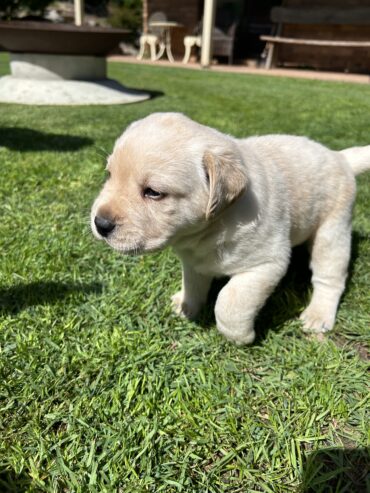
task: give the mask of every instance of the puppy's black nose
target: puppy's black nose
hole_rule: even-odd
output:
[[[100,235],[104,237],[108,236],[109,233],[113,231],[115,227],[115,223],[111,220],[101,216],[95,216],[94,222],[97,230]]]

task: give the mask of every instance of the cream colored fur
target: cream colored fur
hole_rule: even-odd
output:
[[[236,139],[199,124],[179,113],[155,113],[131,125],[117,141],[107,166],[110,176],[92,207],[92,231],[101,239],[94,223],[97,216],[108,219],[116,226],[105,238],[110,246],[124,253],[145,253],[171,245],[181,260],[183,269],[182,290],[173,296],[174,310],[181,315],[194,319],[206,300],[212,278],[226,276],[231,278],[219,293],[215,308],[217,327],[224,336],[238,344],[251,343],[255,339],[254,318],[287,270],[292,246],[308,241],[310,247],[313,290],[311,302],[301,316],[304,330],[318,332],[330,330],[334,324],[337,306],[344,288],[350,254],[352,208],[355,196],[354,173],[370,168],[370,146],[335,152],[304,137],[277,135]],[[160,198],[149,196],[149,189],[161,193]]]

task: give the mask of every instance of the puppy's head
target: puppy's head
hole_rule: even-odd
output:
[[[183,237],[196,234],[202,230],[242,193],[246,186],[245,170],[237,146],[231,138],[209,128],[196,123],[181,114],[171,113],[155,113],[131,125],[117,141],[107,164],[108,178],[92,207],[91,224],[93,232],[98,239],[104,238],[111,247],[125,253],[139,253],[153,251],[174,243]]]

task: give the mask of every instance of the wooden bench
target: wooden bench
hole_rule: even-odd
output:
[[[321,7],[300,8],[276,7],[271,10],[271,20],[274,24],[274,35],[261,35],[260,39],[267,42],[266,47],[267,52],[266,57],[265,68],[269,69],[274,65],[276,58],[276,54],[275,45],[283,44],[288,45],[304,45],[328,47],[363,48],[370,48],[370,40],[332,39],[322,39],[318,38],[311,39],[291,37],[284,36],[283,29],[284,25],[291,24],[300,25],[305,24],[310,25],[350,25],[363,26],[370,25],[370,8],[358,8],[338,9]]]

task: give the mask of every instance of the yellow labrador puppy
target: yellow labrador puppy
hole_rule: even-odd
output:
[[[370,146],[347,149],[336,153],[304,137],[275,135],[237,139],[195,122],[180,113],[155,113],[129,126],[116,143],[107,165],[109,177],[92,207],[91,226],[96,237],[104,240],[113,248],[127,254],[153,252],[170,244],[181,259],[183,271],[182,288],[172,299],[176,312],[189,318],[195,317],[206,300],[211,281],[214,277],[229,276],[230,280],[220,292],[216,301],[215,312],[218,330],[228,339],[238,344],[250,343],[255,339],[254,322],[257,313],[287,270],[292,246],[308,241],[310,246],[313,292],[312,300],[301,316],[304,330],[324,333],[333,327],[338,303],[344,288],[350,254],[352,208],[355,196],[355,175],[370,168]]]

